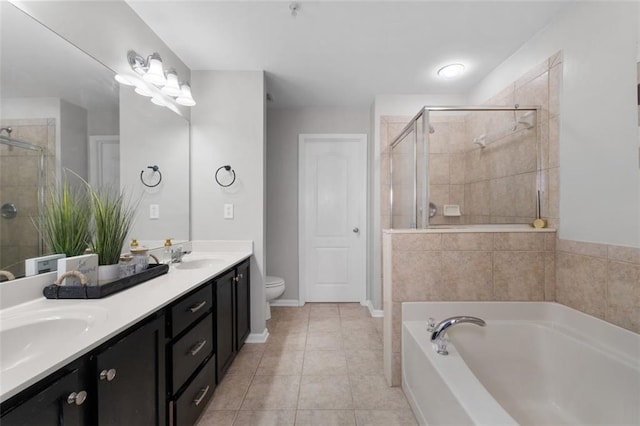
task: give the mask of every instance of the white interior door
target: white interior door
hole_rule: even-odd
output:
[[[366,226],[367,163],[366,134],[300,134],[299,139],[299,220],[300,302],[364,302],[366,295]]]
[[[101,136],[89,136],[89,182],[96,187],[110,186],[119,191],[120,162],[119,141],[119,136],[105,135]]]

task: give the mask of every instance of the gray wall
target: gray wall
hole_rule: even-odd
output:
[[[269,109],[267,117],[267,145],[266,154],[267,168],[266,215],[267,223],[266,244],[267,274],[285,278],[286,290],[280,299],[299,300],[298,276],[298,134],[303,133],[370,133],[370,113],[368,108],[358,109],[332,108],[309,108],[307,109]]]
[[[198,104],[192,108],[191,121],[191,185],[192,197],[191,220],[193,240],[253,240],[254,256],[251,261],[251,333],[259,334],[265,330],[264,258],[265,254],[265,212],[264,208],[265,186],[265,130],[264,73],[260,71],[193,71],[192,76],[192,91],[197,94]],[[221,188],[214,180],[215,170],[223,165],[230,165],[236,173],[236,182],[228,188]],[[223,219],[223,206],[228,203],[234,204],[234,220]]]
[[[84,179],[88,181],[88,133],[87,110],[76,105],[60,99],[60,130],[61,134],[60,143],[60,160],[62,168],[70,169]]]

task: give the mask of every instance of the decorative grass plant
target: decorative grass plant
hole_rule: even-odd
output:
[[[46,243],[52,252],[58,254],[64,254],[68,257],[83,255],[91,240],[90,228],[91,212],[91,205],[89,195],[84,186],[73,186],[65,179],[59,190],[51,189],[39,227]]]
[[[133,203],[121,192],[109,187],[104,187],[96,189],[87,184],[91,200],[93,219],[93,237],[91,241],[91,247],[93,252],[98,254],[99,260],[99,265],[110,265],[118,263],[125,240],[134,220],[137,204]]]

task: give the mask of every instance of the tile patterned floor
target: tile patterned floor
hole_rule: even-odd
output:
[[[388,388],[383,375],[382,352],[382,319],[371,318],[367,309],[358,304],[307,304],[299,308],[272,308],[272,319],[266,323],[271,336],[266,344],[246,344],[237,356],[199,422],[198,426],[292,425],[345,426],[383,425],[388,426],[417,424],[401,388]]]

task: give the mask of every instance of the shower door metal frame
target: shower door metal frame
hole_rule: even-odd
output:
[[[38,197],[38,222],[41,222],[44,209],[45,197],[45,190],[44,185],[46,177],[46,163],[45,159],[46,149],[42,147],[26,142],[0,135],[0,144],[5,144],[9,146],[29,150],[38,152],[39,157],[38,184],[37,199]],[[40,255],[44,254],[44,237],[38,228],[38,254]]]
[[[394,205],[393,188],[393,149],[403,141],[404,137],[414,130],[414,140],[413,195],[412,229],[417,227],[419,219],[421,225],[419,229],[429,229],[429,160],[429,154],[430,142],[429,137],[430,121],[429,116],[430,112],[466,112],[489,111],[535,111],[536,115],[536,195],[540,193],[542,186],[542,167],[541,160],[542,156],[539,131],[540,127],[539,121],[541,106],[537,105],[522,105],[516,104],[512,106],[424,106],[409,122],[395,138],[390,145],[389,157],[390,199],[390,226],[393,230]],[[419,207],[417,202],[418,174],[418,163],[417,148],[418,140],[417,123],[420,118],[422,123],[421,141],[423,145],[423,161],[425,168],[422,178],[424,196]],[[536,211],[540,209],[539,202],[539,196],[536,196]]]

